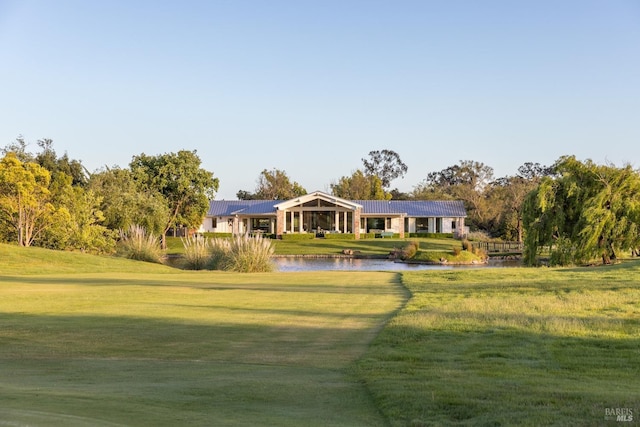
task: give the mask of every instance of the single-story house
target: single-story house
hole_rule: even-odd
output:
[[[235,201],[215,200],[210,201],[210,206],[199,232],[213,232],[237,234],[259,232],[274,234],[279,237],[288,233],[353,233],[358,240],[363,233],[396,233],[403,237],[407,233],[452,233],[459,236],[465,233],[466,209],[461,201],[422,201],[348,200],[319,191],[314,192],[288,200],[239,200]]]

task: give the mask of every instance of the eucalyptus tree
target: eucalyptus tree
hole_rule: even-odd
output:
[[[285,200],[304,195],[308,192],[297,181],[292,181],[285,171],[274,168],[270,170],[264,169],[260,174],[257,180],[255,191],[254,193],[241,190],[237,192],[237,197],[242,200]]]
[[[392,150],[385,149],[383,150],[375,150],[369,152],[369,158],[363,158],[362,160],[365,174],[371,176],[377,176],[381,181],[382,187],[385,189],[389,189],[392,181],[405,175],[408,170],[408,166],[402,161],[398,153]]]
[[[477,227],[483,229],[489,229],[496,215],[495,208],[487,199],[486,191],[493,179],[493,168],[481,162],[473,161],[460,161],[459,164],[450,166],[440,171],[429,173],[421,185],[420,193],[428,195],[430,191],[433,197],[440,196],[447,198],[462,200],[465,204],[468,212],[470,221]],[[414,190],[414,194],[419,195],[418,191]]]
[[[539,164],[528,162],[519,167],[517,175],[501,177],[491,182],[490,188],[487,196],[492,206],[498,209],[499,213],[499,226],[502,236],[510,240],[516,239],[519,242],[523,242],[524,230],[522,218],[523,218],[523,208],[525,200],[529,192],[533,191],[538,185],[544,176],[549,176],[553,173],[553,169]]]
[[[629,165],[619,168],[612,165],[598,165],[589,160],[580,163],[573,155],[560,158],[554,166],[555,177],[544,177],[535,191],[529,193],[524,208],[524,221],[526,229],[525,248],[525,262],[531,265],[536,263],[540,248],[549,247],[551,254],[550,263],[557,264],[585,263],[601,257],[603,263],[610,263],[616,259],[620,251],[637,249],[640,244],[640,174]]]

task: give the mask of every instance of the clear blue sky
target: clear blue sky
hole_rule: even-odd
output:
[[[526,161],[551,164],[562,155],[640,167],[640,2],[631,0],[495,1],[318,1],[290,0],[132,1],[0,0],[0,146],[5,146],[21,134],[34,146],[38,138],[53,138],[56,152],[81,160],[90,171],[109,165],[127,166],[134,155],[197,150],[205,167],[221,180],[218,199],[233,199],[238,189],[253,191],[261,170],[279,168],[308,190],[329,190],[329,184],[363,166],[361,159],[376,149],[395,149],[410,169],[406,177],[391,184],[407,192],[433,171],[439,171],[462,160],[477,160],[495,168],[495,176],[511,175]]]

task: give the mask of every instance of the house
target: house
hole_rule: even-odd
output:
[[[288,233],[314,233],[322,235],[329,233],[353,233],[358,240],[363,233],[396,233],[403,237],[407,233],[452,233],[457,236],[465,234],[465,225],[466,211],[461,201],[413,201],[347,200],[320,191],[316,191],[305,195],[288,200],[266,200],[210,201],[210,206],[199,232],[240,233],[262,232],[281,236]]]

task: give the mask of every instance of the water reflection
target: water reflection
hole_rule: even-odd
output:
[[[322,271],[405,271],[432,270],[444,270],[456,268],[469,268],[471,269],[493,267],[507,267],[520,266],[520,262],[498,261],[491,261],[487,264],[481,265],[466,265],[462,266],[446,265],[410,264],[395,262],[384,259],[363,259],[341,258],[275,258],[274,260],[277,270],[283,272]]]

